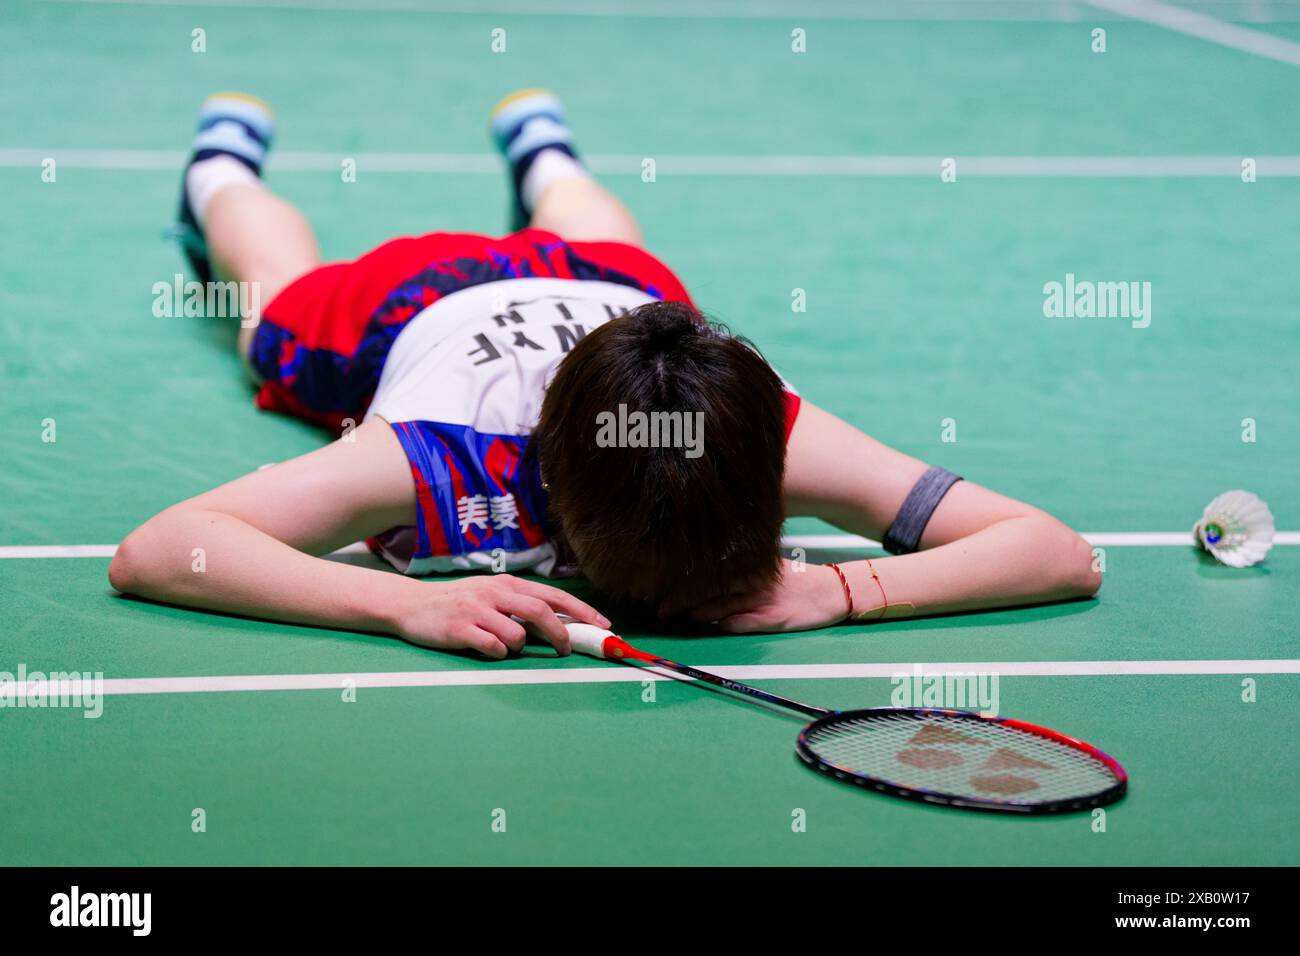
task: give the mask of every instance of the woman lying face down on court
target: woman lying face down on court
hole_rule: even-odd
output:
[[[597,610],[558,588],[508,572],[554,577],[581,573],[603,594],[643,601],[666,616],[687,616],[733,633],[814,629],[849,619],[865,621],[1071,599],[1093,594],[1101,583],[1087,542],[1043,512],[890,449],[796,394],[749,343],[704,320],[674,273],[643,249],[640,229],[620,202],[596,183],[577,158],[559,101],[534,89],[510,96],[493,111],[492,130],[511,171],[517,231],[502,238],[444,232],[390,241],[351,263],[321,265],[316,241],[302,213],[264,187],[259,175],[273,131],[270,109],[252,97],[221,93],[205,102],[181,194],[183,245],[197,279],[255,282],[266,307],[258,325],[240,330],[239,349],[258,387],[258,406],[315,421],[342,437],[316,451],[240,478],[159,513],[124,539],[108,571],[113,587],[160,601],[281,621],[392,634],[425,647],[475,650],[496,659],[521,648],[529,631],[567,654],[568,636],[556,612],[607,627]],[[833,565],[804,565],[781,559],[780,534],[785,516],[817,516],[849,532],[883,540],[892,556]],[[319,558],[359,539],[405,574],[393,574]],[[420,581],[418,575],[473,572],[465,578]],[[195,547],[207,554],[203,574],[190,568]]]

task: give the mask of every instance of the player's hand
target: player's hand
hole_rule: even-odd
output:
[[[717,623],[722,630],[733,633],[776,632],[813,629],[837,623],[845,618],[848,609],[843,589],[838,576],[829,566],[783,560],[781,574],[773,584],[761,590],[741,593],[706,603],[688,611],[687,616],[696,621]]]
[[[597,626],[609,628],[610,622],[589,605],[561,589],[502,573],[438,584],[418,583],[397,615],[397,635],[417,645],[439,649],[473,649],[492,659],[501,659],[522,649],[529,632],[551,644],[561,657],[572,653],[568,633],[557,612]]]

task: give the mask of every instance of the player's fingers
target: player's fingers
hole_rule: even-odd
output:
[[[523,649],[527,635],[525,627],[517,621],[513,620],[505,613],[498,611],[488,611],[478,622],[478,626],[492,635],[511,652],[517,653]]]
[[[497,599],[497,606],[503,613],[513,615],[527,624],[539,636],[554,647],[561,656],[566,656],[572,651],[567,629],[557,616],[555,610],[544,600],[523,594],[504,594]]]
[[[507,646],[498,639],[496,635],[480,627],[474,627],[460,638],[464,647],[475,650],[489,658],[497,660],[504,659],[509,653]]]
[[[590,605],[564,590],[537,582],[518,580],[518,592],[543,600],[553,609],[567,614],[580,621],[598,626],[607,628],[611,626],[611,621]]]

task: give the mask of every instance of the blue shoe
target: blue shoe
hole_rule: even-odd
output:
[[[213,274],[205,240],[190,202],[186,182],[189,169],[194,163],[221,155],[230,156],[245,165],[260,178],[264,161],[274,133],[274,116],[269,106],[260,99],[246,94],[225,92],[214,94],[204,101],[200,110],[198,130],[192,144],[192,152],[182,177],[181,200],[177,223],[171,234],[177,238],[194,274],[204,283],[211,281]]]
[[[521,192],[522,182],[537,155],[546,149],[557,149],[577,159],[562,103],[552,92],[542,89],[526,89],[507,96],[494,107],[491,114],[490,129],[496,145],[510,166],[513,194],[512,225],[515,230],[524,228],[529,222],[531,212],[524,207]]]

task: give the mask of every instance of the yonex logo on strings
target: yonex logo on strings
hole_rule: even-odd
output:
[[[1132,328],[1148,328],[1152,318],[1152,282],[1077,280],[1074,273],[1067,273],[1064,282],[1050,281],[1043,286],[1042,292],[1044,296],[1043,315],[1049,318],[1130,318]]]
[[[658,412],[628,411],[626,404],[620,403],[616,412],[602,411],[596,417],[597,430],[596,443],[599,448],[683,448],[685,458],[696,459],[702,455],[704,417],[702,412]]]

